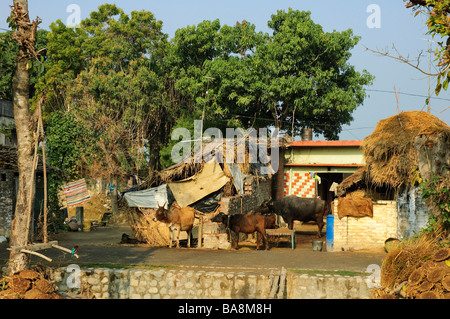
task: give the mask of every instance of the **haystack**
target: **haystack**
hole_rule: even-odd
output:
[[[159,222],[154,222],[153,218],[155,215],[155,210],[147,208],[147,209],[126,208],[126,214],[129,219],[129,224],[131,228],[132,228],[137,239],[148,244],[148,245],[153,247],[166,246],[170,244],[171,240],[170,231],[166,224]]]
[[[373,298],[389,299],[394,298],[423,299],[446,299],[450,298],[450,248],[440,246],[436,240],[440,236],[424,234],[422,236],[403,242],[390,252],[383,262],[380,281],[381,287],[373,291]]]
[[[374,188],[397,189],[402,186],[413,185],[425,176],[424,170],[437,172],[436,163],[444,168],[450,157],[448,153],[450,138],[450,126],[428,112],[413,111],[404,112],[381,121],[377,125],[373,133],[364,140],[361,145],[366,165],[344,180],[338,187],[338,195],[341,196],[345,193],[357,189],[366,189]],[[439,152],[436,143],[441,143]],[[438,155],[442,158],[429,158]]]
[[[389,186],[393,188],[399,187],[403,184],[411,184],[418,179],[420,173],[418,169],[418,165],[414,143],[416,137],[425,135],[429,136],[443,134],[450,135],[450,127],[445,123],[427,112],[412,111],[402,113],[381,121],[377,125],[374,132],[363,141],[362,146],[366,163],[366,173],[372,184],[379,186]]]

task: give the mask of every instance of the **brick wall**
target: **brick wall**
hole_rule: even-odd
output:
[[[316,196],[316,184],[315,179],[311,177],[309,172],[292,172],[292,181],[290,181],[291,175],[289,171],[284,173],[284,185],[285,195],[295,195],[300,197],[313,198]],[[291,192],[288,191],[291,186]]]
[[[205,218],[203,222],[203,247],[209,249],[230,249],[231,245],[228,239],[228,235],[226,231],[226,227],[225,225],[212,222],[208,219]]]
[[[14,173],[9,171],[2,170],[0,173],[0,236],[10,237],[11,228],[11,224],[14,212],[15,198],[15,188]]]
[[[398,234],[398,230],[397,201],[374,201],[373,206],[373,217],[344,217],[340,220],[337,214],[338,210],[337,200],[335,200],[333,212],[334,214],[334,251],[340,251],[344,247],[359,249],[374,249],[383,248],[385,240],[389,238],[397,238]]]

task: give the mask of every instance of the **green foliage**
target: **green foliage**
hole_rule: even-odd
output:
[[[60,209],[58,194],[61,190],[63,185],[68,181],[79,178],[81,174],[79,173],[81,159],[83,155],[91,152],[89,143],[85,143],[89,135],[85,128],[79,124],[72,113],[68,112],[57,111],[51,114],[51,116],[46,127],[46,151],[48,163],[52,169],[48,175],[48,206],[50,214],[49,219],[49,228],[55,231],[59,229],[63,224],[62,215]]]
[[[12,100],[12,80],[16,66],[16,60],[18,52],[18,43],[11,38],[12,31],[9,31],[0,33],[0,99]],[[35,93],[35,86],[39,78],[44,72],[44,66],[46,55],[40,56],[39,61],[30,61],[30,96],[32,97]],[[38,51],[45,48],[47,44],[47,35],[49,32],[45,30],[38,30],[36,37],[36,51]]]
[[[73,114],[69,112],[64,113],[64,112],[59,111],[53,113],[46,129],[46,139],[47,155],[48,161],[51,167],[56,167],[66,180],[72,180],[79,177],[79,164],[83,155],[87,154],[89,149],[89,144],[85,143],[88,136],[86,129],[78,122]]]
[[[115,5],[104,4],[82,21],[80,28],[68,28],[60,19],[50,25],[50,31],[39,31],[38,48],[46,46],[42,60],[33,65],[34,78],[32,82],[36,92],[31,95],[34,103],[41,97],[45,98],[43,109],[47,137],[49,161],[64,173],[66,179],[89,175],[107,178],[135,173],[144,178],[148,171],[171,165],[170,150],[175,141],[170,141],[171,131],[178,126],[192,129],[194,120],[200,120],[204,112],[204,127],[217,127],[224,132],[226,127],[252,127],[256,128],[275,126],[287,131],[294,125],[297,134],[303,127],[312,127],[317,134],[323,133],[327,139],[337,138],[342,126],[352,120],[352,112],[362,103],[365,96],[364,86],[371,84],[373,77],[365,71],[359,72],[348,63],[352,50],[360,40],[350,30],[328,33],[311,20],[311,13],[295,10],[279,11],[267,22],[274,34],[257,32],[254,24],[245,20],[232,26],[222,25],[219,20],[207,21],[177,30],[172,41],[162,30],[162,23],[149,11],[133,11],[129,15]],[[8,33],[0,34],[2,49],[0,57],[0,92],[8,97],[16,48]]]
[[[448,84],[450,80],[450,41],[450,0],[404,0],[408,2],[406,6],[408,8],[413,8],[416,16],[421,13],[428,17],[426,22],[428,29],[427,34],[430,34],[434,39],[436,36],[443,41],[438,41],[438,47],[435,53],[438,69],[439,67],[439,72],[437,76],[437,82],[435,90],[435,94],[438,96],[442,89],[446,91],[448,88]]]
[[[178,30],[172,42],[176,64],[171,75],[177,79],[176,89],[188,99],[190,107],[199,110],[206,106],[206,116],[210,119],[216,119],[215,124],[219,126],[224,123],[258,128],[273,125],[284,130],[290,130],[293,121],[297,134],[303,127],[312,127],[317,134],[323,133],[327,139],[336,139],[343,125],[351,122],[352,118],[351,113],[361,104],[366,96],[364,86],[371,84],[373,77],[366,71],[359,73],[348,62],[350,52],[360,39],[354,36],[351,30],[340,32],[325,33],[320,25],[314,23],[310,17],[310,13],[290,9],[273,15],[268,25],[273,31],[273,35],[256,33],[254,25],[246,21],[239,23],[232,27],[225,25],[221,27],[218,20],[201,22],[197,27],[193,26]]]
[[[450,229],[450,182],[448,177],[440,176],[432,176],[430,180],[427,180],[421,183],[422,195],[424,200],[433,202],[439,209],[441,215],[437,217],[442,223],[445,229]]]
[[[160,123],[162,119],[158,117],[164,104],[164,87],[161,79],[164,75],[161,64],[168,36],[161,32],[162,22],[155,20],[152,13],[144,11],[139,12],[135,11],[128,15],[114,5],[105,4],[101,6],[86,19],[81,22],[81,28],[73,29],[68,28],[59,20],[51,25],[51,32],[48,37],[49,41],[48,60],[46,64],[46,74],[41,79],[39,86],[41,93],[46,96],[46,112],[50,113],[59,110],[71,113],[78,124],[90,134],[83,136],[82,142],[95,148],[91,154],[85,153],[82,158],[83,174],[98,177],[111,178],[129,173],[136,174],[145,164],[143,141],[148,138],[150,120]],[[150,129],[159,129],[157,124]]]

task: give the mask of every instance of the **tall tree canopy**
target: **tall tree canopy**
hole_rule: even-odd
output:
[[[178,29],[171,41],[162,31],[162,23],[149,11],[133,11],[128,15],[115,5],[104,4],[82,21],[80,28],[69,28],[59,20],[51,24],[46,40],[45,69],[36,82],[34,104],[41,95],[45,97],[44,110],[47,123],[52,123],[52,112],[70,113],[83,128],[83,143],[90,146],[90,152],[78,152],[83,169],[82,174],[118,176],[129,174],[146,175],[150,171],[161,168],[160,155],[166,155],[163,166],[172,164],[167,158],[171,129],[204,117],[204,128],[215,127],[223,130],[227,127],[275,127],[296,134],[306,127],[313,128],[316,134],[322,134],[328,139],[336,139],[343,125],[351,123],[353,111],[363,102],[366,95],[364,87],[371,84],[373,77],[365,70],[358,72],[348,61],[359,39],[351,30],[327,32],[311,20],[311,13],[291,9],[278,11],[268,22],[271,34],[256,31],[256,25],[244,20],[233,25],[221,25],[219,20],[201,22],[196,25]]]
[[[215,126],[221,128],[221,124],[262,127],[273,126],[290,132],[293,126],[296,134],[305,127],[313,128],[316,134],[323,134],[328,139],[337,139],[343,125],[348,124],[352,121],[352,113],[363,101],[366,96],[364,86],[372,84],[373,78],[367,71],[358,72],[348,61],[351,56],[351,51],[357,44],[360,38],[353,35],[353,30],[324,32],[321,26],[311,21],[310,12],[289,9],[287,12],[283,10],[272,16],[268,24],[272,31],[271,35],[255,31],[255,26],[247,21],[237,22],[235,26],[220,26],[219,21],[204,21],[198,25],[178,30],[172,43],[178,59],[174,75],[177,80],[177,88],[185,95],[189,96],[190,106],[198,111],[207,108],[206,116],[215,119]]]

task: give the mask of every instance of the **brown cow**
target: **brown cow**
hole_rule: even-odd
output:
[[[249,213],[245,215],[235,215],[229,216],[223,213],[220,213],[211,219],[212,222],[217,222],[222,223],[230,229],[236,234],[236,238],[234,248],[237,249],[239,240],[239,233],[241,232],[246,234],[250,234],[256,232],[261,235],[264,240],[265,247],[266,251],[269,248],[265,230],[266,228],[266,224],[269,220],[266,221],[267,217],[260,213]],[[257,245],[256,250],[258,250],[260,243],[259,239],[257,239]]]
[[[190,247],[190,242],[193,225],[194,223],[196,210],[193,208],[188,206],[181,208],[175,201],[168,210],[158,205],[159,207],[157,211],[153,220],[162,222],[167,224],[169,228],[171,233],[170,248],[172,247],[172,234],[174,226],[177,230],[177,243],[176,247],[179,248],[179,239],[180,231],[186,231],[188,235],[188,247]]]

